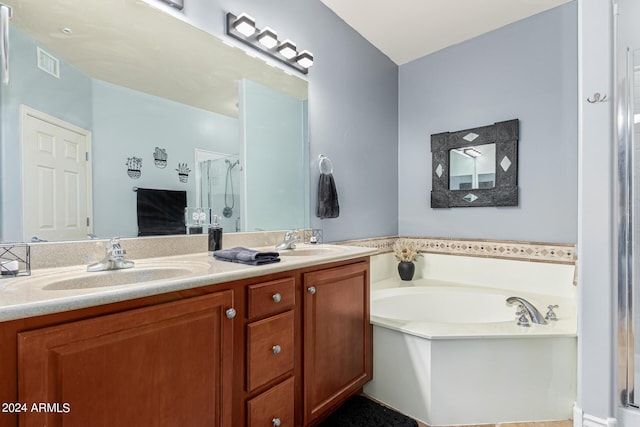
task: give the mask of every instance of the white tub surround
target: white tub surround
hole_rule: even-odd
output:
[[[502,289],[476,286],[467,286],[449,282],[422,279],[412,281],[410,286],[398,281],[398,287],[374,290],[371,294],[371,324],[433,340],[487,337],[503,338],[540,337],[576,337],[576,313],[575,300],[553,296],[521,292],[511,292]],[[531,324],[528,328],[517,325],[515,314],[517,305],[506,305],[506,299],[512,296],[522,297],[535,306],[544,316],[548,305],[560,305],[557,310],[558,320],[544,325]]]
[[[573,284],[574,264],[537,262],[489,257],[456,256],[428,253],[417,262],[415,280],[406,282],[400,280],[396,270],[397,262],[389,252],[371,258],[372,286],[371,322],[374,326],[374,380],[365,386],[365,392],[380,401],[432,426],[554,420],[570,419],[576,396],[576,289]],[[507,305],[506,298],[510,296],[524,297],[545,315],[548,305],[557,304],[558,321],[545,325],[517,326],[515,314],[516,307]]]

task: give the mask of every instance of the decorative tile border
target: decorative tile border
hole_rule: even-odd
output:
[[[380,253],[385,253],[392,252],[394,243],[400,238],[396,236],[385,237],[353,240],[336,242],[332,244],[343,245],[364,247],[371,248],[377,248]]]
[[[471,239],[432,238],[426,237],[399,236],[401,237],[387,237],[339,242],[337,244],[371,247],[376,247],[383,253],[392,251],[393,244],[399,239],[405,239],[414,242],[421,252],[481,257],[486,257],[517,260],[547,262],[570,264],[576,264],[576,252],[574,244],[539,243],[531,242]]]

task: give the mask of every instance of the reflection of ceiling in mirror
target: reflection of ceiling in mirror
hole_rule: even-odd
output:
[[[98,0],[67,1],[63,0],[5,0],[13,9],[12,23],[43,45],[50,52],[61,57],[94,78],[185,104],[233,117],[238,116],[238,80],[246,78],[278,90],[297,99],[307,99],[307,81],[266,64],[263,60],[248,55],[241,49],[229,46],[219,39],[147,4],[131,0],[112,1]]]

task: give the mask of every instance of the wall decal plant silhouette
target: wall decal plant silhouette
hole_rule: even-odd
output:
[[[179,181],[183,183],[187,183],[189,174],[191,171],[188,167],[187,163],[179,163],[177,169],[174,169],[178,172],[179,180]]]
[[[128,176],[133,179],[137,179],[140,178],[141,174],[142,162],[142,158],[135,157],[129,157],[126,163],[127,167],[128,167],[127,172]]]

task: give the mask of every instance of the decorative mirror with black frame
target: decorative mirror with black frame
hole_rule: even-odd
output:
[[[452,132],[445,132],[431,135],[432,174],[431,208],[437,208],[487,206],[518,206],[517,167],[519,128],[518,118],[486,126]]]

